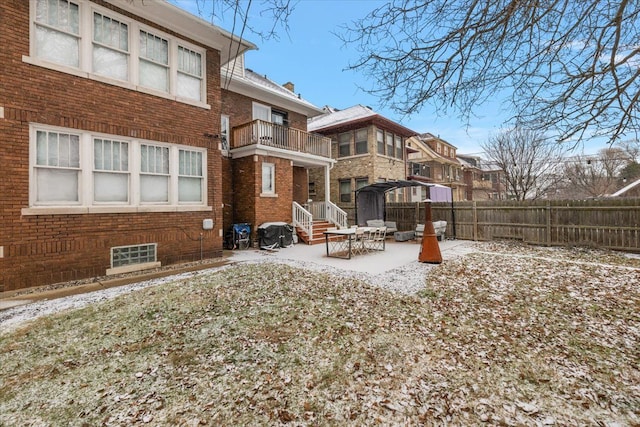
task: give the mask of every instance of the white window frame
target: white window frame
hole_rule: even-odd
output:
[[[275,180],[275,164],[267,162],[263,162],[261,168],[262,173],[261,176],[261,197],[272,197],[277,195],[275,189],[276,185]],[[269,173],[270,186],[266,187],[264,178],[266,173]]]
[[[37,56],[36,25],[43,26],[36,23],[36,0],[30,0],[30,49],[29,56],[22,56],[23,62],[84,78],[90,79],[117,86],[207,109],[212,109],[207,103],[206,56],[206,50],[190,43],[91,2],[87,0],[69,0],[79,6],[79,33],[77,37],[79,45],[79,63],[78,67],[66,65],[48,60]],[[94,12],[128,25],[129,50],[128,71],[128,80],[120,80],[95,73],[92,69],[93,57],[93,16]],[[169,44],[169,91],[163,91],[139,85],[140,49],[140,30],[168,40]],[[201,55],[201,72],[200,99],[196,100],[180,95],[177,88],[178,72],[178,50],[179,46]]]
[[[271,107],[267,105],[255,102],[252,102],[252,120],[261,120],[267,122],[271,122],[271,115],[272,117]],[[265,114],[261,114],[262,111]]]
[[[212,207],[207,205],[207,148],[165,143],[85,131],[32,123],[29,130],[30,139],[29,148],[30,155],[29,164],[29,207],[22,209],[22,215],[67,214],[145,212],[194,211],[211,211]],[[36,169],[43,167],[37,165],[37,131],[75,134],[79,136],[79,168],[75,168],[78,172],[78,202],[37,202],[38,187]],[[128,172],[121,172],[128,174],[128,202],[96,202],[94,195],[94,142],[95,138],[114,140],[129,144]],[[141,145],[164,147],[169,149],[169,174],[159,173],[168,177],[168,201],[141,201],[141,176],[145,174],[141,167]],[[180,150],[201,153],[201,169],[188,177],[192,179],[196,177],[201,180],[201,201],[179,201],[179,154]]]

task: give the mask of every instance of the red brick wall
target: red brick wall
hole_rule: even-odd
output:
[[[293,200],[302,205],[306,203],[309,198],[308,187],[308,173],[307,169],[300,167],[294,167],[293,172]]]
[[[249,156],[234,160],[233,170],[234,184],[234,223],[245,222],[251,223],[252,235],[255,239],[257,227],[266,222],[285,222],[290,223],[292,219],[291,211],[293,198],[293,168],[290,160],[269,156]],[[275,166],[275,186],[277,197],[261,196],[262,180],[262,162],[273,163]]]
[[[205,137],[205,133],[218,134],[220,127],[220,91],[219,52],[207,49],[207,101],[211,109],[196,107],[28,64],[22,61],[22,55],[29,56],[29,2],[21,0],[0,1],[0,82],[0,105],[4,110],[4,118],[0,118],[0,214],[0,246],[4,246],[4,257],[0,259],[0,291],[4,291],[105,274],[110,264],[110,247],[115,246],[158,242],[158,260],[165,264],[201,258],[201,234],[203,257],[221,256],[222,242],[220,235],[223,218],[221,157],[215,140]],[[21,208],[28,208],[29,176],[28,162],[29,144],[29,122],[207,148],[208,190],[207,200],[213,211],[160,213],[60,215],[21,215]],[[214,231],[202,231],[202,221],[206,217],[215,221]]]

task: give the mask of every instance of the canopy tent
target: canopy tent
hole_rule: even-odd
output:
[[[443,185],[411,180],[400,180],[398,181],[390,181],[375,183],[356,190],[355,194],[356,206],[355,219],[357,224],[362,226],[366,225],[366,220],[377,219],[382,219],[386,220],[386,210],[385,193],[399,188],[414,187],[428,187],[429,191],[429,199],[433,202],[447,202],[451,203],[453,208],[452,188]]]

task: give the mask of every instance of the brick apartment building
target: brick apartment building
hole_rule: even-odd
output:
[[[0,82],[0,170],[4,173],[0,185],[0,291],[4,291],[221,256],[225,230],[234,222],[290,221],[292,200],[306,200],[306,171],[307,167],[330,169],[329,141],[318,136],[311,151],[306,144],[314,137],[306,133],[306,117],[321,111],[265,81],[252,85],[225,72],[223,66],[255,46],[164,1],[42,0],[7,0],[0,3]],[[288,124],[278,122],[284,112]]]
[[[463,179],[462,166],[456,156],[457,148],[453,145],[437,136],[427,133],[413,136],[407,140],[408,160],[408,174],[411,179],[437,184],[444,185],[452,189],[452,196],[454,201],[465,200],[466,190],[466,185]],[[415,187],[411,196],[411,201],[420,201],[426,198],[426,189]],[[421,194],[416,193],[421,190]]]

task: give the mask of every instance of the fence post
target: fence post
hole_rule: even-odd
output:
[[[473,201],[472,207],[473,217],[473,240],[476,241],[478,240],[478,228],[477,207],[477,202]]]
[[[546,208],[546,244],[547,246],[551,246],[551,210],[550,201],[547,200],[545,210]]]

